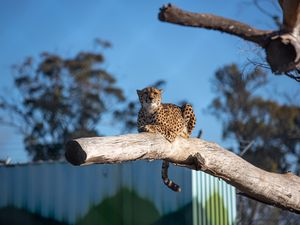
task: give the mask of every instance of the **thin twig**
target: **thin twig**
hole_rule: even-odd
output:
[[[254,143],[253,139],[242,151],[239,155],[242,157],[250,148]]]

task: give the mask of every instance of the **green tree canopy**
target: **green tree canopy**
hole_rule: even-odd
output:
[[[229,65],[218,70],[215,75],[213,82],[217,97],[216,96],[210,106],[210,111],[223,121],[223,139],[233,138],[237,147],[233,149],[238,153],[242,152],[244,148],[248,145],[248,150],[244,156],[250,162],[262,168],[271,171],[284,172],[291,170],[299,174],[300,158],[300,107],[292,103],[282,103],[269,99],[265,99],[259,95],[255,94],[257,90],[267,84],[267,78],[265,73],[258,69],[246,74],[239,70],[238,65]]]
[[[122,89],[116,86],[116,81],[113,75],[106,70],[103,65],[105,59],[101,52],[80,52],[76,56],[69,58],[65,58],[55,54],[43,53],[36,63],[32,58],[28,58],[22,63],[14,67],[15,77],[14,82],[16,90],[15,99],[9,99],[5,96],[1,96],[1,100],[0,105],[3,113],[9,114],[10,120],[1,121],[16,126],[21,131],[24,136],[24,142],[26,149],[34,160],[42,160],[51,159],[56,160],[61,158],[63,154],[63,146],[65,141],[72,138],[92,136],[98,135],[102,132],[97,127],[104,113],[116,110],[116,102],[125,101]],[[108,42],[101,43],[105,47],[109,47]]]

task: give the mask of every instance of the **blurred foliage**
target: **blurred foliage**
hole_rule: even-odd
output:
[[[281,103],[274,100],[265,99],[258,94],[261,88],[268,85],[267,75],[258,68],[246,74],[239,70],[238,66],[233,64],[222,68],[216,72],[212,82],[216,96],[213,100],[209,108],[212,113],[223,122],[223,139],[230,139],[234,141],[231,148],[235,152],[242,155],[242,157],[251,163],[263,169],[274,172],[286,172],[290,170],[299,175],[300,163],[300,108],[297,101],[286,103]],[[238,196],[238,201],[239,217],[238,224],[287,224],[291,221],[295,221],[295,215],[286,211],[259,203],[259,202]]]
[[[297,214],[268,205],[266,205],[255,200],[250,199],[238,196],[237,215],[238,213],[237,223],[235,224],[240,225],[250,224],[257,225],[300,225],[299,215]]]
[[[1,119],[1,122],[10,124],[18,128],[24,136],[24,142],[26,149],[34,160],[45,160],[49,159],[56,160],[62,158],[63,154],[63,146],[66,140],[73,138],[92,136],[98,135],[102,132],[96,128],[105,113],[114,111],[118,102],[124,102],[125,100],[122,89],[116,86],[116,81],[113,75],[103,68],[104,58],[103,54],[98,52],[80,52],[75,57],[67,58],[45,52],[40,57],[39,61],[36,64],[32,58],[28,58],[22,63],[13,67],[14,72],[16,73],[14,81],[18,92],[14,92],[14,99],[10,99],[6,96],[1,96],[0,103],[0,109],[11,116],[9,120],[5,120]],[[103,48],[110,47],[110,43],[98,39],[97,43],[102,45]]]
[[[223,121],[223,139],[233,138],[238,147],[233,149],[240,154],[246,146],[252,142],[245,154],[244,158],[253,164],[261,168],[274,172],[286,172],[289,170],[299,174],[300,158],[300,107],[295,104],[280,103],[273,100],[265,99],[258,95],[254,94],[257,90],[267,84],[266,74],[258,69],[247,74],[243,74],[236,65],[229,65],[217,71],[213,80],[216,96],[210,106],[210,111],[216,116]]]
[[[103,116],[106,114],[104,124],[110,126],[118,124],[119,133],[133,131],[136,127],[136,121],[137,115],[140,105],[137,100],[129,101],[125,98],[123,91],[120,87],[116,86],[116,80],[113,75],[104,69],[104,54],[98,52],[81,52],[71,58],[67,58],[46,52],[42,53],[37,63],[33,58],[26,58],[21,64],[13,66],[13,70],[15,74],[14,85],[16,91],[12,91],[13,97],[6,95],[0,96],[0,110],[5,116],[0,117],[0,122],[6,124],[16,127],[23,134],[25,147],[31,157],[34,161],[41,160],[58,160],[63,158],[64,149],[63,148],[66,141],[75,138],[104,135],[99,126],[103,120]],[[100,39],[96,39],[96,44],[101,46],[103,49],[111,47],[111,43]],[[165,81],[161,80],[151,85],[160,88],[165,84]],[[10,118],[6,119],[8,114]]]

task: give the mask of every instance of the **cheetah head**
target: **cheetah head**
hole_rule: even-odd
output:
[[[149,111],[152,111],[158,108],[161,104],[161,98],[162,90],[152,87],[147,87],[141,90],[137,90],[137,95],[138,93],[139,100],[143,108],[144,108]]]

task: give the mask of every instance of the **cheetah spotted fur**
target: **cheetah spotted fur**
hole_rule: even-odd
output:
[[[192,106],[188,104],[186,104],[181,107],[174,104],[165,104],[161,103],[162,90],[152,87],[147,87],[141,90],[137,90],[138,97],[141,104],[141,108],[138,115],[138,120],[137,124],[139,132],[145,132],[158,133],[164,136],[169,142],[173,142],[177,136],[181,136],[185,138],[189,138],[195,125],[196,121]],[[168,178],[168,172],[169,162],[164,159],[162,166],[162,177],[163,181],[168,187],[174,191],[179,192],[181,191],[180,187]]]

